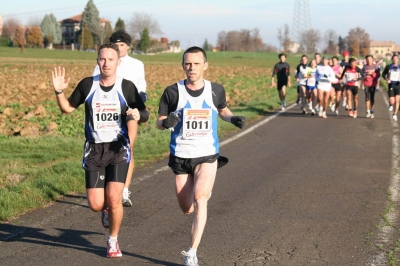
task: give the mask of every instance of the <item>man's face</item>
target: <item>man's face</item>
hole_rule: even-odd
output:
[[[352,61],[350,64],[350,67],[353,68],[356,66],[356,61]]]
[[[345,55],[344,57],[344,61],[347,62],[349,61],[349,55]]]
[[[372,65],[373,63],[373,58],[371,57],[367,57],[366,61],[368,65]]]
[[[330,65],[329,64],[329,61],[326,57],[323,61],[323,65],[326,66]]]
[[[301,61],[303,65],[304,64],[307,64],[308,60],[308,58],[306,57],[302,57]]]
[[[285,62],[286,60],[286,56],[282,55],[280,58],[281,63],[282,62]]]
[[[99,51],[98,63],[102,77],[111,77],[116,75],[116,70],[120,62],[117,51],[111,48],[104,48]]]
[[[205,70],[208,68],[208,62],[205,62],[204,55],[200,52],[196,52],[198,53],[186,53],[185,55],[185,59],[182,65],[187,77],[187,79],[191,81],[191,82],[195,82],[199,80],[202,80],[204,75]]]
[[[316,62],[320,62],[321,61],[321,57],[318,53],[316,56],[315,54],[315,58]]]
[[[128,53],[128,51],[130,48],[126,43],[122,42],[116,42],[118,43],[115,43],[119,48],[120,53],[120,57],[125,57]]]
[[[394,64],[398,64],[399,58],[398,60],[398,56],[393,56],[393,59],[392,60]]]
[[[333,58],[332,61],[333,66],[337,66],[338,64],[338,60],[335,58]]]

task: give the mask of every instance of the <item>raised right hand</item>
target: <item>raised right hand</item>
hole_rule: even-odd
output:
[[[65,69],[63,66],[62,69],[59,65],[58,69],[56,66],[54,69],[54,71],[52,71],[52,80],[53,86],[55,91],[60,92],[64,90],[64,89],[68,87],[68,84],[70,80],[70,78],[65,79]]]

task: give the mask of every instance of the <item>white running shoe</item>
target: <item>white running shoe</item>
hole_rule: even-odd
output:
[[[371,117],[371,113],[369,112],[367,112],[366,117],[366,118],[370,118]]]
[[[198,266],[198,260],[196,255],[192,255],[185,251],[182,251],[181,254],[184,255],[184,265],[187,266]]]
[[[132,207],[132,201],[130,200],[130,196],[131,192],[127,189],[125,189],[123,190],[122,203],[124,207]]]
[[[311,109],[311,115],[314,116],[315,114],[315,110],[313,109]]]
[[[312,107],[312,102],[309,102],[308,105],[309,110],[310,110],[314,109]]]
[[[394,121],[397,121],[397,115],[393,115],[393,117],[392,117]]]
[[[331,111],[334,112],[335,112],[335,103],[331,105]]]
[[[319,110],[319,114],[317,114],[321,117],[323,114],[323,109],[322,106]]]
[[[347,101],[347,99],[345,96],[342,102],[342,106],[345,107],[346,107],[347,103],[346,105]]]
[[[319,112],[319,106],[318,104],[315,108],[315,111],[318,112]]]
[[[370,118],[373,119],[374,117],[374,113],[371,113],[371,114]]]
[[[286,109],[285,108],[283,104],[281,108],[282,111]]]
[[[393,106],[389,106],[389,112],[392,112],[393,110]]]
[[[338,118],[339,114],[338,110],[335,110],[334,114],[335,112],[335,116],[337,116]]]

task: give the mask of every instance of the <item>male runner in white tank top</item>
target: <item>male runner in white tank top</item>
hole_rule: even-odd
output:
[[[224,87],[219,84],[204,80],[204,73],[208,67],[207,57],[205,51],[198,47],[190,47],[183,55],[182,66],[187,78],[166,88],[161,98],[159,108],[159,116],[157,122],[157,128],[161,130],[170,129],[171,133],[169,165],[174,173],[176,194],[180,208],[186,214],[194,213],[191,235],[191,243],[188,251],[183,251],[185,265],[193,266],[198,265],[196,252],[206,224],[207,216],[207,205],[215,180],[217,169],[227,163],[227,158],[219,156],[219,144],[217,132],[218,128],[218,116],[223,120],[231,123],[240,128],[245,127],[245,117],[234,116],[227,106]]]

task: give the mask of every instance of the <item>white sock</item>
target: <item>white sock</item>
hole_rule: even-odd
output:
[[[196,256],[197,249],[189,248],[188,252],[187,253],[192,256]]]
[[[124,187],[123,192],[128,192],[128,188]]]
[[[112,237],[114,236],[109,236],[108,241],[111,242],[115,242],[113,243],[117,242],[117,237],[119,236]]]
[[[370,110],[367,110],[367,113],[370,113]]]
[[[323,116],[327,115],[326,114],[326,112],[323,112]]]

